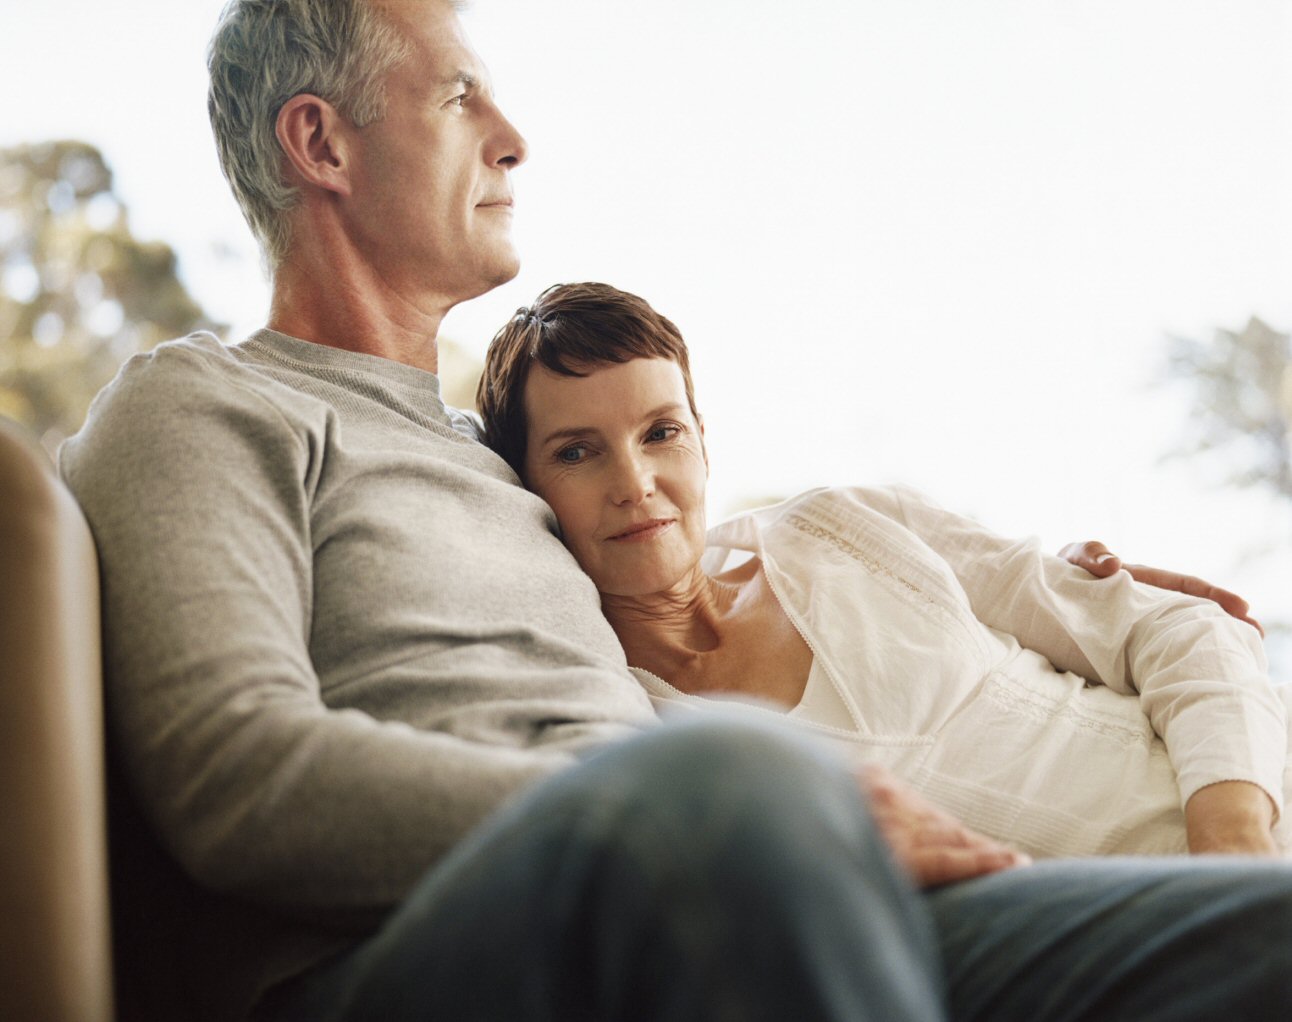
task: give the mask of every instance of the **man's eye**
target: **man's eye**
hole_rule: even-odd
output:
[[[467,97],[465,93],[460,95],[456,96],[449,100],[447,105],[461,107],[464,103]]]

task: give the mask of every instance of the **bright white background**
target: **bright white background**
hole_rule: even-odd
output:
[[[1292,619],[1292,505],[1216,488],[1225,466],[1159,461],[1180,440],[1189,412],[1184,390],[1158,385],[1167,333],[1208,338],[1216,326],[1239,329],[1253,313],[1286,331],[1292,316],[1292,0],[478,0],[465,20],[508,112],[531,142],[531,161],[517,173],[517,233],[525,263],[519,280],[451,314],[444,333],[477,352],[513,310],[555,280],[602,279],[643,294],[681,327],[691,343],[714,467],[710,504],[715,517],[740,500],[831,482],[907,480],[1004,531],[1040,535],[1049,547],[1093,533],[1133,558],[1189,569],[1240,589],[1265,619]],[[176,245],[187,284],[210,313],[244,333],[263,318],[266,292],[252,242],[220,177],[205,121],[203,52],[220,0],[6,1],[0,44],[0,145],[54,137],[86,138],[106,152],[137,234]]]

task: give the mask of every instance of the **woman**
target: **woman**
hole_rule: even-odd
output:
[[[1283,694],[1269,684],[1257,632],[1204,601],[1140,586],[1124,574],[1101,581],[1028,543],[1006,540],[903,489],[821,489],[705,530],[704,497],[708,466],[685,346],[676,328],[641,299],[601,284],[552,287],[502,329],[490,347],[479,396],[488,441],[557,515],[562,538],[599,590],[603,608],[641,682],[658,702],[700,705],[717,694],[752,697],[882,763],[976,828],[1035,855],[1207,851],[1267,854],[1292,849],[1292,829],[1279,820],[1287,781],[1288,715]]]

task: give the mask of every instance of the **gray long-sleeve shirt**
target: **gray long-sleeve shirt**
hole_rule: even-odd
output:
[[[578,754],[649,724],[655,718],[600,610],[597,592],[560,543],[553,515],[441,400],[436,376],[390,360],[315,345],[266,330],[233,348],[200,333],[131,360],[92,408],[85,428],[61,451],[61,469],[88,516],[101,557],[110,736],[133,792],[161,843],[196,884],[288,921],[277,947],[247,947],[247,976],[210,977],[225,988],[300,966],[338,942],[329,921],[381,915],[400,900],[429,866],[512,793],[572,762]]]

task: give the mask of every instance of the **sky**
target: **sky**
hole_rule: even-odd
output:
[[[478,354],[510,313],[554,281],[603,280],[645,296],[688,336],[711,455],[710,514],[716,519],[741,501],[820,485],[904,481],[1004,532],[1039,536],[1048,547],[1096,535],[1131,559],[1193,571],[1243,592],[1266,620],[1292,619],[1292,504],[1222,488],[1225,463],[1162,458],[1183,441],[1189,422],[1188,390],[1161,382],[1167,338],[1241,328],[1253,314],[1286,332],[1292,321],[1292,0],[548,0],[475,0],[464,24],[493,75],[500,104],[530,142],[530,160],[514,174],[522,271],[515,281],[450,313],[442,333]],[[217,0],[44,0],[40,3],[7,6],[0,46],[0,145],[58,137],[85,138],[105,152],[137,235],[173,244],[184,280],[209,313],[243,334],[263,321],[267,292],[254,245],[219,173],[205,118],[204,48],[221,5]],[[1279,668],[1292,681],[1292,649]]]

